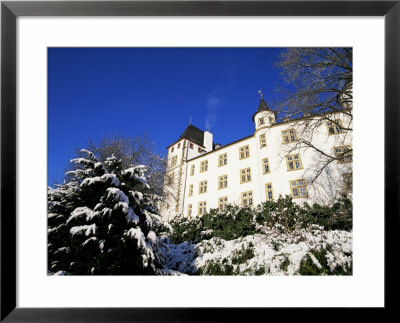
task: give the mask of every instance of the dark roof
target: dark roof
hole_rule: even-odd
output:
[[[276,117],[277,113],[277,112],[270,109],[267,105],[264,99],[262,98],[261,97],[258,109],[255,114],[254,114],[252,118],[254,123],[254,117],[258,112],[265,111],[269,111],[274,113]]]
[[[203,146],[204,140],[204,132],[198,128],[192,125],[189,125],[179,138],[182,139],[187,139],[197,144],[198,145]]]

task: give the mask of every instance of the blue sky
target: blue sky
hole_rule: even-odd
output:
[[[135,136],[148,132],[151,139],[155,144],[156,152],[166,154],[166,147],[175,141],[185,129],[192,117],[192,124],[204,130],[208,128],[214,135],[214,142],[226,144],[252,134],[254,127],[251,117],[258,107],[259,99],[258,89],[262,88],[265,99],[272,109],[277,94],[275,90],[282,82],[277,68],[273,65],[282,49],[276,48],[48,48],[48,184],[61,181],[65,170],[74,154],[76,148],[84,148],[90,138],[96,141],[115,132],[128,136]]]

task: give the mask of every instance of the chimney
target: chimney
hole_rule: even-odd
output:
[[[213,135],[212,133],[208,131],[204,131],[204,140],[203,145],[205,148],[206,152],[208,152],[213,150]]]

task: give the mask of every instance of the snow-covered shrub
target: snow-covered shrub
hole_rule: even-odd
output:
[[[232,205],[228,205],[226,210],[212,209],[201,217],[189,218],[176,217],[171,224],[173,228],[173,232],[170,238],[173,243],[181,243],[185,241],[197,242],[214,237],[231,240],[261,232],[266,228],[272,228],[279,233],[283,234],[314,225],[318,225],[323,227],[328,230],[343,230],[350,231],[352,228],[352,203],[350,199],[342,197],[330,205],[322,206],[318,204],[309,205],[305,202],[302,206],[293,202],[290,196],[280,197],[275,201],[269,201],[261,203],[256,208],[242,207]],[[275,243],[275,248],[279,249],[279,243]]]
[[[244,263],[248,260],[253,258],[254,256],[254,247],[252,242],[250,242],[248,246],[245,247],[243,244],[240,250],[238,250],[234,251],[232,255],[232,264],[240,264]]]
[[[293,202],[290,196],[280,197],[275,201],[270,201],[264,202],[257,206],[255,213],[255,218],[258,224],[270,227],[280,227],[282,232],[287,232],[302,228],[306,228],[311,225],[315,224],[323,227],[328,230],[344,230],[348,231],[352,230],[352,201],[344,195],[329,205],[321,205],[316,203],[311,206],[306,203],[300,205]]]
[[[240,273],[234,271],[234,266],[228,262],[227,258],[225,258],[220,262],[216,260],[210,260],[205,263],[204,267],[200,268],[198,272],[198,274],[202,275],[213,276],[222,276],[236,275]]]
[[[218,237],[226,240],[230,240],[251,234],[256,233],[256,225],[253,219],[254,216],[251,208],[244,208],[237,206],[228,205],[226,209],[222,211],[217,209],[212,209],[207,213],[201,217],[193,218],[175,218],[171,224],[173,228],[173,233],[171,236],[171,240],[175,243],[180,243],[187,241],[199,242],[205,239],[209,239],[213,237]]]
[[[202,219],[197,217],[198,218],[186,218],[176,217],[172,220],[171,225],[173,229],[170,238],[172,242],[177,244],[182,243],[186,241],[198,242],[203,240],[204,235],[201,234],[204,232],[203,227]]]
[[[291,197],[287,196],[274,201],[263,203],[253,209],[230,206],[224,211],[214,209],[203,216],[191,219],[175,219],[172,225],[174,231],[167,249],[164,249],[169,268],[185,274],[208,275],[352,275],[352,201],[343,197],[326,206],[293,203]]]
[[[352,275],[352,233],[345,231],[325,231],[306,229],[300,229],[283,235],[272,228],[264,232],[228,241],[218,238],[214,238],[195,244],[187,242],[179,244],[170,244],[165,252],[168,259],[168,265],[171,270],[191,275]],[[280,246],[278,251],[274,247],[274,243],[278,239]]]
[[[269,227],[279,229],[282,233],[291,231],[298,227],[302,221],[299,221],[302,207],[298,204],[293,202],[290,196],[282,197],[281,196],[275,201],[270,201],[264,202],[258,205],[255,211],[255,219],[258,224]]]
[[[71,160],[77,165],[74,170],[69,172],[69,182],[48,189],[48,268],[50,273],[63,272],[73,275],[103,275],[116,274],[120,275],[135,274],[153,274],[157,268],[163,267],[164,255],[159,251],[160,243],[157,233],[165,230],[168,225],[162,221],[155,206],[155,197],[147,193],[148,185],[144,175],[145,167],[141,165],[123,169],[121,161],[112,156],[103,164],[90,152],[86,150],[81,150],[87,156]]]
[[[301,275],[352,275],[352,258],[350,253],[344,253],[344,257],[349,258],[345,261],[334,261],[336,260],[332,253],[328,249],[314,250],[308,253],[301,261],[298,273]]]
[[[212,230],[213,237],[218,237],[227,240],[232,240],[241,237],[253,234],[256,232],[256,227],[253,220],[254,216],[252,208],[228,205],[226,209],[222,211],[217,209],[212,209],[201,218],[202,220],[204,230]]]

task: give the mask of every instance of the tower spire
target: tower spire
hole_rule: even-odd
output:
[[[277,113],[277,112],[270,109],[266,103],[263,97],[263,93],[261,87],[258,91],[259,96],[260,94],[260,99],[258,108],[256,112],[253,116],[253,120],[254,122],[254,118],[257,113],[264,111],[268,112],[272,112],[276,119]]]

